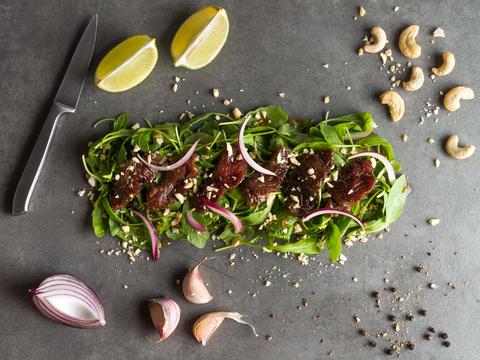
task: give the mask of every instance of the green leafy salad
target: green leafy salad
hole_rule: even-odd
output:
[[[268,251],[302,254],[320,254],[326,247],[331,261],[338,261],[344,243],[364,238],[369,234],[381,231],[399,218],[403,211],[408,192],[405,175],[399,175],[400,166],[388,141],[374,133],[376,125],[370,113],[362,112],[319,121],[291,119],[279,106],[265,106],[249,112],[238,119],[219,113],[210,113],[195,117],[185,122],[163,122],[155,125],[145,119],[145,127],[130,124],[125,112],[114,118],[101,119],[95,126],[112,125],[112,131],[89,145],[88,153],[83,156],[83,164],[90,180],[95,186],[91,218],[94,232],[98,238],[111,234],[135,249],[153,251],[154,260],[163,240],[184,240],[199,248],[204,248],[209,240],[222,242],[217,251],[243,245]],[[238,183],[233,186],[222,183],[221,166],[226,161],[242,163],[244,174],[242,180],[226,171]],[[315,166],[307,165],[317,155],[329,159],[321,178],[314,171]],[[211,198],[216,176],[224,192]],[[284,164],[284,173],[275,173],[275,156],[279,157],[278,164]],[[253,203],[246,196],[261,191],[265,193],[255,194],[259,200]],[[287,150],[285,161],[281,161],[278,149]],[[260,181],[248,190],[248,178]],[[188,164],[196,171],[185,170]],[[159,195],[165,201],[159,206]],[[262,190],[266,183],[270,189]],[[155,199],[157,205],[149,205]]]

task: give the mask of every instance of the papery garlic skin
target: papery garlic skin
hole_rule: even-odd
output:
[[[29,290],[32,294],[34,304],[43,315],[52,320],[68,326],[87,329],[100,327],[106,325],[104,309],[102,304],[97,295],[82,281],[70,275],[60,274],[55,274],[45,279],[37,288]]]
[[[161,342],[167,338],[173,333],[179,322],[180,318],[181,310],[178,304],[174,300],[164,297],[166,298],[157,298],[149,300],[148,303],[151,318],[155,328],[158,332],[160,337],[159,341]]]
[[[211,312],[203,315],[197,319],[193,326],[193,334],[197,341],[202,343],[203,346],[205,346],[213,334],[218,328],[222,323],[225,318],[229,318],[239,323],[245,324],[250,326],[256,336],[259,336],[256,331],[254,327],[249,323],[243,320],[244,315],[237,312]]]
[[[210,302],[213,298],[205,284],[201,275],[199,271],[199,266],[204,262],[202,261],[191,270],[187,273],[183,280],[182,285],[182,290],[185,297],[188,301],[194,304],[204,304]]]

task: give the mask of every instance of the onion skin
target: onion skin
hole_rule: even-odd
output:
[[[245,161],[251,167],[258,172],[263,174],[277,177],[278,175],[270,170],[263,167],[254,161],[248,152],[243,139],[245,129],[248,123],[251,119],[251,116],[247,116],[244,121],[239,131],[238,140],[239,149],[242,156]]]
[[[353,220],[358,223],[364,232],[365,232],[365,228],[362,222],[354,215],[348,212],[341,210],[333,208],[321,208],[309,214],[302,219],[303,222],[306,222],[310,220],[315,217],[325,215],[341,215],[349,217]]]
[[[55,274],[43,280],[37,288],[29,290],[33,297],[33,301],[38,310],[46,317],[61,324],[77,328],[88,329],[101,327],[106,324],[103,305],[97,295],[82,281],[70,275],[62,274]]]
[[[147,166],[154,170],[159,171],[169,171],[174,170],[184,165],[191,157],[194,153],[198,144],[200,141],[200,139],[198,139],[185,154],[182,158],[173,164],[168,165],[164,166],[160,166],[148,163],[148,162],[138,155],[137,156],[138,159]]]
[[[145,224],[149,232],[151,240],[152,252],[152,258],[154,261],[158,260],[159,253],[158,238],[157,231],[156,233],[155,227],[146,214],[136,210],[132,210]]]
[[[177,326],[180,320],[181,310],[178,304],[173,300],[169,298],[165,297],[166,298],[158,298],[152,299],[148,301],[148,305],[150,313],[151,318],[155,328],[158,332],[160,337],[159,342],[160,342],[166,339],[173,333]]]
[[[388,179],[390,183],[394,182],[396,178],[395,172],[393,166],[389,160],[384,156],[378,153],[374,152],[359,152],[361,153],[354,154],[348,157],[348,160],[360,157],[372,157],[380,161],[384,166],[386,170]]]
[[[221,216],[225,217],[228,220],[233,223],[235,233],[239,233],[243,230],[243,226],[239,218],[233,213],[227,209],[222,207],[215,203],[206,199],[203,199],[203,205],[207,207],[210,210],[216,213]]]
[[[199,266],[203,263],[203,261],[198,264],[191,270],[187,273],[183,280],[182,285],[182,291],[187,301],[194,304],[204,304],[210,302],[213,298],[205,284],[199,270]]]
[[[218,328],[222,323],[225,318],[229,318],[239,323],[245,324],[250,326],[256,336],[258,335],[254,327],[249,323],[243,320],[244,315],[237,312],[226,312],[222,311],[220,312],[214,312],[205,314],[200,317],[196,321],[193,326],[193,334],[197,341],[202,343],[203,346],[205,346],[213,334]]]

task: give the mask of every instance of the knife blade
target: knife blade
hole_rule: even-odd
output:
[[[48,150],[52,142],[55,129],[59,119],[66,113],[74,113],[77,107],[91,60],[95,44],[98,19],[98,15],[95,15],[90,21],[83,33],[79,41],[68,66],[58,91],[54,99],[53,104],[49,112],[18,183],[14,196],[12,208],[13,215],[19,215],[28,212],[29,204],[35,187],[40,175],[47,156]]]

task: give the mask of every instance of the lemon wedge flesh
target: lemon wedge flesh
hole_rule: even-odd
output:
[[[146,35],[138,35],[129,38],[120,43],[107,53],[98,66],[95,75],[95,83],[102,90],[110,92],[120,92],[132,88],[142,82],[152,71],[158,59],[158,53],[154,39]]]
[[[180,27],[175,35],[171,45],[171,53],[176,67],[184,67],[192,70],[201,68],[209,64],[218,54],[224,45],[228,36],[229,28],[229,21],[225,9],[215,6],[211,6],[202,9],[190,16]]]

